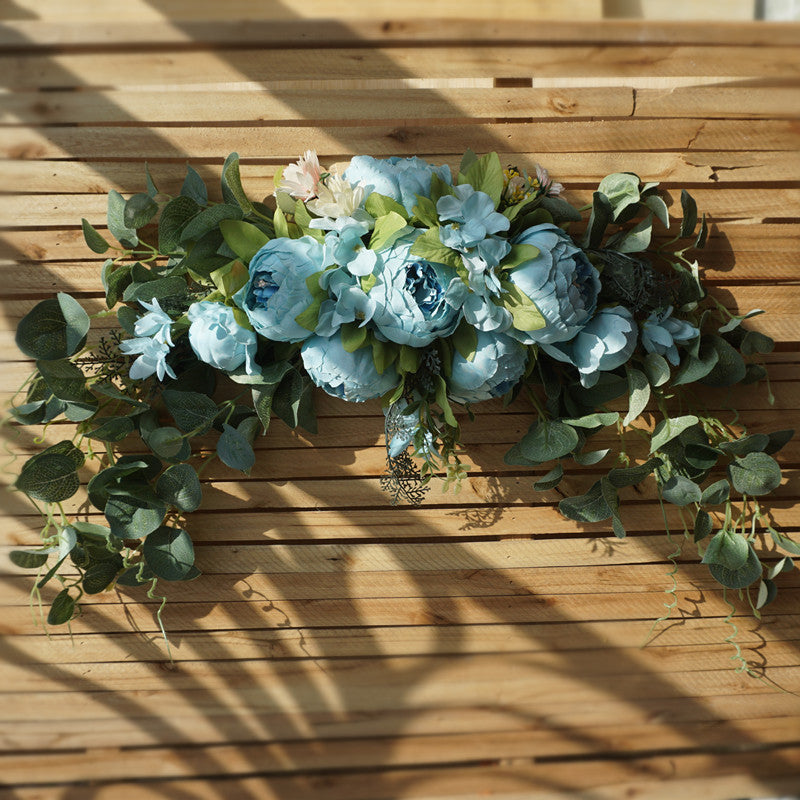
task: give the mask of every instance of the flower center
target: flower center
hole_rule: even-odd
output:
[[[444,294],[435,272],[431,265],[424,261],[417,261],[408,265],[406,273],[405,290],[412,295],[417,305],[425,316],[430,317],[435,315],[440,309],[444,301]]]
[[[252,299],[251,305],[256,305],[266,308],[269,299],[279,289],[269,273],[262,273],[253,281],[251,289]]]

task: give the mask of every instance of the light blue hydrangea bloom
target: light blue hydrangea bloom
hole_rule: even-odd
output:
[[[342,324],[358,321],[361,328],[371,320],[376,309],[376,303],[369,293],[364,291],[359,277],[351,275],[346,268],[327,270],[320,279],[320,286],[327,291],[329,296],[322,302],[315,333],[324,337],[335,335]]]
[[[190,345],[199,359],[217,369],[231,371],[236,369],[244,363],[247,373],[255,371],[254,358],[257,348],[256,334],[252,331],[242,327],[236,322],[232,308],[222,303],[202,301],[193,304],[189,307],[187,316],[191,324],[188,333]]]
[[[301,355],[303,364],[312,381],[330,395],[352,402],[361,402],[380,397],[396,387],[400,377],[393,366],[388,367],[382,374],[378,373],[373,361],[371,347],[363,347],[351,353],[344,350],[340,336],[324,337],[313,335],[302,346]]]
[[[297,239],[279,238],[268,241],[253,257],[249,266],[250,280],[234,297],[234,301],[246,312],[250,322],[257,333],[272,341],[300,342],[311,335],[311,331],[298,324],[294,319],[312,303],[312,296],[306,284],[307,278],[323,269],[323,246],[309,235]]]
[[[534,303],[546,320],[546,327],[531,331],[519,331],[513,328],[508,332],[525,344],[550,344],[571,340],[594,313],[600,288],[599,274],[580,248],[574,245],[568,234],[549,222],[529,228],[515,239],[515,243],[535,246],[540,252],[535,258],[519,265],[508,272],[508,279]]]
[[[676,345],[685,345],[700,335],[700,331],[685,321],[672,317],[673,308],[671,306],[664,310],[652,312],[642,324],[641,331],[641,341],[644,348],[648,353],[656,353],[666,357],[673,366],[679,366],[680,358]]]
[[[376,192],[391,198],[401,203],[410,214],[417,202],[416,195],[430,197],[431,176],[435,173],[448,184],[453,184],[448,165],[434,166],[417,157],[407,158],[394,157],[386,159],[376,159],[370,156],[354,156],[343,176],[352,183],[358,183],[365,187],[366,193]]]
[[[467,361],[458,352],[454,353],[451,374],[447,377],[448,393],[451,399],[462,404],[478,402],[501,396],[510,390],[521,378],[527,362],[528,350],[515,339],[505,334],[478,332],[476,351],[473,361]]]
[[[375,251],[368,248],[364,243],[362,237],[370,230],[361,224],[349,224],[338,231],[327,234],[325,240],[326,263],[334,263],[346,268],[347,272],[353,276],[364,277],[370,275],[377,265],[378,255]]]
[[[467,288],[454,269],[446,265],[431,263],[411,254],[411,246],[421,231],[417,231],[400,240],[382,254],[383,265],[376,284],[369,294],[376,304],[373,322],[381,334],[391,341],[415,347],[424,347],[436,339],[450,335],[460,322],[460,308],[466,296]]]
[[[133,362],[129,374],[132,379],[141,380],[156,374],[159,380],[163,380],[165,375],[173,378],[177,376],[165,360],[170,351],[170,345],[156,338],[140,337],[122,341],[119,346],[121,352],[127,355],[138,354],[138,358]]]
[[[495,210],[494,201],[485,192],[477,191],[468,183],[454,187],[455,195],[444,195],[437,201],[436,208],[441,221],[452,220],[453,224],[441,226],[439,233],[441,242],[446,246],[463,252],[480,245],[489,235],[510,229],[510,220]]]
[[[171,326],[173,321],[169,315],[161,309],[158,299],[154,297],[150,303],[140,300],[139,302],[148,312],[137,319],[134,326],[134,331],[138,337],[151,337],[172,347],[174,344],[171,338]]]
[[[546,344],[542,345],[543,350],[554,358],[576,366],[579,372],[581,384],[587,388],[596,384],[600,371],[610,371],[626,363],[635,349],[638,335],[637,326],[631,312],[622,305],[601,309],[580,331],[571,341],[552,345]]]

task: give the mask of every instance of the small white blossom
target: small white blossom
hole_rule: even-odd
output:
[[[315,151],[307,150],[303,156],[295,163],[291,164],[284,169],[279,185],[276,189],[276,193],[286,193],[305,202],[317,196],[318,188],[321,176],[321,168]]]
[[[335,219],[343,217],[352,217],[355,211],[360,208],[365,198],[364,188],[360,184],[353,185],[341,176],[333,173],[325,181],[320,183],[318,187],[317,199],[311,200],[307,203],[307,208],[317,216]]]

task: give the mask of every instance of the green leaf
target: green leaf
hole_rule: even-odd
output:
[[[770,337],[756,331],[751,331],[746,332],[740,346],[741,353],[748,356],[756,354],[769,354],[774,350],[775,344],[774,340]]]
[[[391,198],[376,192],[372,192],[368,196],[365,203],[365,210],[372,216],[377,219],[390,213],[395,213],[407,220],[409,217],[408,213],[402,204]]]
[[[195,557],[192,541],[187,532],[175,527],[162,526],[148,535],[143,544],[142,551],[145,562],[155,575],[165,580],[174,581],[183,580],[193,567]]]
[[[49,361],[40,360],[36,362],[39,370],[49,391],[57,398],[68,402],[84,402],[93,396],[87,393],[85,376],[77,366],[69,361],[61,359]]]
[[[669,364],[661,355],[654,353],[650,353],[645,357],[643,367],[651,386],[658,387],[662,385],[668,381],[671,373]]]
[[[186,196],[179,196],[169,201],[164,208],[159,219],[158,234],[159,251],[164,255],[181,249],[181,236],[184,229],[187,225],[200,211],[200,207],[194,199]]]
[[[583,247],[595,248],[599,246],[608,225],[613,219],[614,215],[613,208],[607,197],[599,191],[593,193],[593,202],[591,216],[582,243]]]
[[[107,219],[107,225],[111,234],[126,248],[134,248],[138,243],[138,237],[136,231],[128,226],[125,222],[125,207],[126,203],[121,194],[115,190],[110,190],[108,196]]]
[[[800,544],[795,543],[792,539],[771,527],[768,527],[767,529],[776,545],[786,551],[794,555],[800,556]]]
[[[83,589],[86,594],[97,594],[106,590],[116,577],[121,565],[114,561],[109,560],[92,563],[86,570],[82,582]]]
[[[745,377],[746,366],[739,352],[722,337],[712,334],[703,336],[701,347],[701,356],[704,347],[711,347],[717,353],[717,360],[713,367],[701,380],[703,384],[718,387],[728,387],[740,382]]]
[[[83,347],[90,325],[89,317],[80,305],[68,294],[59,293],[56,297],[39,302],[18,324],[15,341],[20,350],[27,356],[38,360],[51,361],[66,358],[75,354]]]
[[[548,212],[552,216],[554,224],[558,225],[564,222],[579,222],[582,218],[581,213],[569,203],[558,197],[551,197],[545,196],[540,199],[540,208]]]
[[[725,529],[720,531],[710,540],[702,560],[706,564],[717,564],[731,570],[735,570],[744,565],[748,557],[748,543],[745,537],[733,531]]]
[[[569,519],[581,522],[599,522],[615,516],[615,508],[609,504],[607,498],[604,494],[601,481],[597,481],[585,494],[566,498],[560,501],[558,506],[560,513]]]
[[[627,367],[626,371],[628,383],[629,405],[629,410],[622,422],[623,426],[629,426],[645,410],[650,398],[650,383],[646,375],[639,370],[632,367]]]
[[[354,322],[343,324],[340,329],[341,340],[343,348],[346,352],[354,352],[368,343],[367,339],[368,329],[364,326],[360,326]]]
[[[652,194],[644,198],[644,203],[653,213],[657,217],[664,227],[668,229],[670,225],[667,205],[663,199],[658,194]]]
[[[777,586],[774,581],[768,578],[760,581],[755,608],[760,609],[772,602],[777,596]]]
[[[698,542],[703,540],[711,534],[713,530],[712,520],[707,511],[699,510],[696,516],[694,526],[694,541]]]
[[[706,245],[708,233],[708,226],[705,213],[702,214],[701,225],[693,247],[699,249],[703,249]]]
[[[641,221],[634,227],[611,238],[607,243],[607,247],[622,253],[629,253],[640,252],[646,250],[650,243],[652,232],[652,215],[648,215],[645,219]]]
[[[462,320],[459,325],[449,339],[458,353],[465,361],[472,362],[475,356],[478,338],[476,329],[465,320]]]
[[[785,429],[768,434],[769,443],[764,449],[765,452],[771,455],[780,451],[794,436],[794,429]]]
[[[573,427],[588,428],[604,427],[616,424],[619,419],[619,412],[595,412],[581,417],[564,419],[563,422]]]
[[[662,495],[663,499],[677,506],[684,506],[694,503],[700,502],[701,496],[701,492],[700,488],[696,483],[681,475],[673,475],[662,486]]]
[[[463,269],[463,262],[459,253],[441,244],[438,228],[429,228],[422,235],[418,236],[412,245],[410,253],[418,256],[430,262],[445,264],[456,269]]]
[[[249,441],[236,429],[226,423],[223,427],[223,431],[217,443],[217,454],[224,464],[248,475],[255,462],[255,454]]]
[[[108,499],[105,505],[104,513],[109,523],[112,535],[122,539],[144,537],[159,527],[166,513],[166,504],[147,486],[111,486],[108,490]]]
[[[747,559],[744,564],[736,569],[732,569],[717,563],[709,564],[709,571],[714,578],[725,587],[732,589],[743,589],[750,585],[762,576],[762,566],[759,559],[752,546],[748,546],[748,552]]]
[[[546,326],[547,322],[533,301],[526,295],[513,283],[505,280],[502,284],[503,292],[501,296],[501,301],[512,317],[514,328],[521,331],[529,331],[538,330]]]
[[[158,428],[150,433],[146,437],[146,442],[155,455],[161,459],[169,461],[176,460],[185,454],[188,444],[184,435],[175,427],[168,426]]]
[[[223,203],[214,205],[201,211],[186,224],[180,235],[181,244],[199,240],[208,233],[220,227],[221,222],[225,220],[242,220],[242,210],[237,206]]]
[[[37,569],[45,564],[48,561],[49,553],[38,551],[25,551],[17,550],[10,552],[9,557],[13,564],[21,568],[28,569]]]
[[[18,489],[30,497],[45,502],[60,502],[67,499],[76,493],[80,485],[74,462],[69,456],[58,453],[43,453],[29,459],[23,467],[17,479],[15,484]]]
[[[369,249],[374,250],[382,250],[389,247],[408,229],[405,217],[393,211],[391,211],[386,214],[376,219],[375,226],[371,235],[369,245]]]
[[[697,206],[695,201],[684,188],[681,192],[681,203],[683,214],[683,218],[679,234],[682,239],[692,235],[696,226],[697,220]]]
[[[616,488],[622,488],[638,484],[654,471],[658,467],[663,463],[661,459],[657,458],[651,458],[645,463],[631,467],[621,468],[617,468],[610,470],[607,476],[607,480]]]
[[[598,187],[597,193],[601,193],[607,200],[613,212],[613,220],[618,220],[623,211],[631,205],[639,202],[640,198],[639,186],[640,180],[638,176],[632,173],[613,173],[603,178]]]
[[[163,391],[162,396],[168,411],[182,431],[200,434],[207,432],[219,412],[218,407],[211,398],[201,392],[187,392],[168,389]]]
[[[435,383],[435,395],[436,401],[442,410],[446,424],[453,428],[458,428],[458,423],[453,413],[447,394],[447,389],[445,381],[443,377],[439,374]]]
[[[534,260],[539,254],[539,249],[532,245],[524,244],[512,244],[510,252],[503,260],[500,265],[500,269],[510,270],[524,263]]]
[[[205,183],[200,175],[192,166],[187,164],[187,173],[180,192],[181,196],[189,198],[200,206],[205,206],[208,201],[208,193]]]
[[[69,594],[69,589],[62,589],[55,598],[48,613],[47,619],[47,623],[51,625],[58,625],[67,623],[72,619],[75,609],[75,601]]]
[[[602,450],[580,452],[573,455],[573,460],[577,463],[583,466],[592,466],[600,462],[607,456],[611,448],[601,449]]]
[[[684,460],[692,467],[699,470],[707,471],[713,468],[716,464],[721,454],[717,449],[702,443],[697,443],[691,442],[686,445],[683,454]]]
[[[730,484],[725,478],[715,482],[704,489],[700,501],[701,505],[708,506],[719,505],[726,502],[730,495]]]
[[[155,489],[159,497],[169,504],[185,512],[193,512],[199,507],[202,499],[202,490],[198,475],[194,468],[188,464],[176,464],[169,467],[158,479]]]
[[[224,219],[218,224],[225,241],[234,253],[246,263],[249,263],[252,258],[269,240],[266,234],[254,225],[237,219]]]
[[[102,254],[108,250],[110,245],[98,231],[83,217],[81,221],[84,239],[88,247],[95,253]]]
[[[247,197],[242,187],[240,173],[239,157],[237,153],[233,152],[226,159],[223,166],[221,178],[221,186],[224,199],[226,203],[237,203],[238,205],[245,214],[254,213],[253,205]]]
[[[148,224],[158,211],[158,204],[146,193],[137,193],[132,196],[126,201],[123,212],[123,220],[125,227],[131,230],[136,230]]]
[[[781,471],[777,462],[768,454],[761,452],[753,452],[732,463],[728,466],[729,477],[734,489],[741,494],[751,496],[758,496],[767,494],[779,486],[781,482]]]
[[[468,183],[477,191],[481,191],[488,195],[493,201],[495,208],[499,205],[504,186],[503,172],[500,160],[496,152],[492,152],[479,157],[476,161],[472,162],[464,173],[459,176],[459,183]]]
[[[85,434],[92,438],[110,442],[119,442],[125,438],[134,431],[135,427],[133,421],[128,417],[109,417],[98,420],[99,424]]]
[[[544,462],[559,458],[571,452],[578,446],[579,440],[578,434],[570,425],[557,421],[538,421],[532,425],[529,431],[519,443],[520,449],[523,456],[537,462]]]
[[[563,466],[560,461],[559,463],[532,485],[536,491],[547,491],[555,488],[560,482],[563,476]]]
[[[147,163],[145,162],[144,168],[145,170],[145,178],[146,182],[147,192],[150,197],[155,197],[159,193],[157,187],[154,182]]]
[[[753,452],[762,452],[768,447],[770,440],[766,434],[757,433],[727,442],[721,442],[718,446],[719,450],[729,455],[736,456],[743,456]]]
[[[654,452],[688,428],[698,423],[698,418],[693,415],[685,415],[675,418],[670,418],[662,420],[656,425],[651,441],[650,453]]]
[[[469,147],[465,152],[460,163],[459,174],[461,176],[465,175],[467,171],[478,159],[477,154]]]

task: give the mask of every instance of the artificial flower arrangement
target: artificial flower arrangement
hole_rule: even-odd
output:
[[[34,593],[55,578],[63,584],[46,617],[51,625],[69,622],[81,597],[117,586],[145,586],[152,599],[159,581],[187,581],[198,576],[191,539],[181,520],[201,504],[200,472],[215,459],[247,474],[255,462],[254,441],[274,419],[315,432],[314,386],[349,403],[381,398],[386,416],[387,472],[381,483],[393,502],[420,503],[434,475],[457,490],[466,473],[455,407],[471,408],[490,398],[526,396],[535,412],[530,429],[505,457],[506,464],[537,470],[536,489],[556,488],[569,461],[591,467],[609,458],[609,471],[584,494],[561,500],[560,511],[577,522],[609,521],[616,536],[626,535],[619,511],[619,490],[653,479],[660,500],[682,507],[686,539],[693,540],[714,577],[726,588],[745,591],[754,611],[775,598],[777,574],[794,566],[789,555],[756,551],[759,535],[768,532],[782,553],[800,555],[800,547],[774,527],[760,500],[782,482],[775,456],[793,431],[747,435],[697,407],[689,384],[722,387],[756,382],[767,373],[753,358],[772,349],[773,341],[741,324],[749,315],[735,316],[706,295],[687,250],[704,247],[708,225],[684,190],[680,231],[666,244],[651,250],[652,226],[671,227],[667,207],[656,186],[628,172],[609,175],[598,185],[583,234],[573,238],[565,230],[583,214],[565,201],[545,170],[503,169],[498,154],[466,154],[457,174],[417,158],[354,157],[344,171],[324,171],[311,151],[275,176],[274,203],[251,202],[242,189],[236,153],[224,161],[221,203],[209,202],[205,183],[190,166],[179,197],[159,193],[148,170],[146,191],[126,199],[113,190],[108,197],[108,230],[118,243],[112,244],[83,219],[85,241],[95,253],[116,252],[102,266],[101,280],[117,327],[87,347],[90,317],[67,293],[39,303],[18,325],[17,344],[37,365],[12,416],[21,424],[45,425],[62,416],[76,425],[75,434],[26,461],[15,485],[43,512],[42,549],[12,552],[15,564],[39,570]],[[634,429],[650,443],[648,460],[635,464],[621,451],[589,450],[591,437],[604,428],[627,429],[653,400],[657,407],[655,427]],[[79,490],[79,471],[87,456],[102,462],[88,484],[88,499],[105,524],[70,519],[62,504]],[[214,400],[218,378],[238,387],[232,399]],[[123,456],[114,447],[131,436],[138,444]],[[626,414],[607,408],[627,396]],[[194,438],[204,436],[205,450],[193,452]]]

